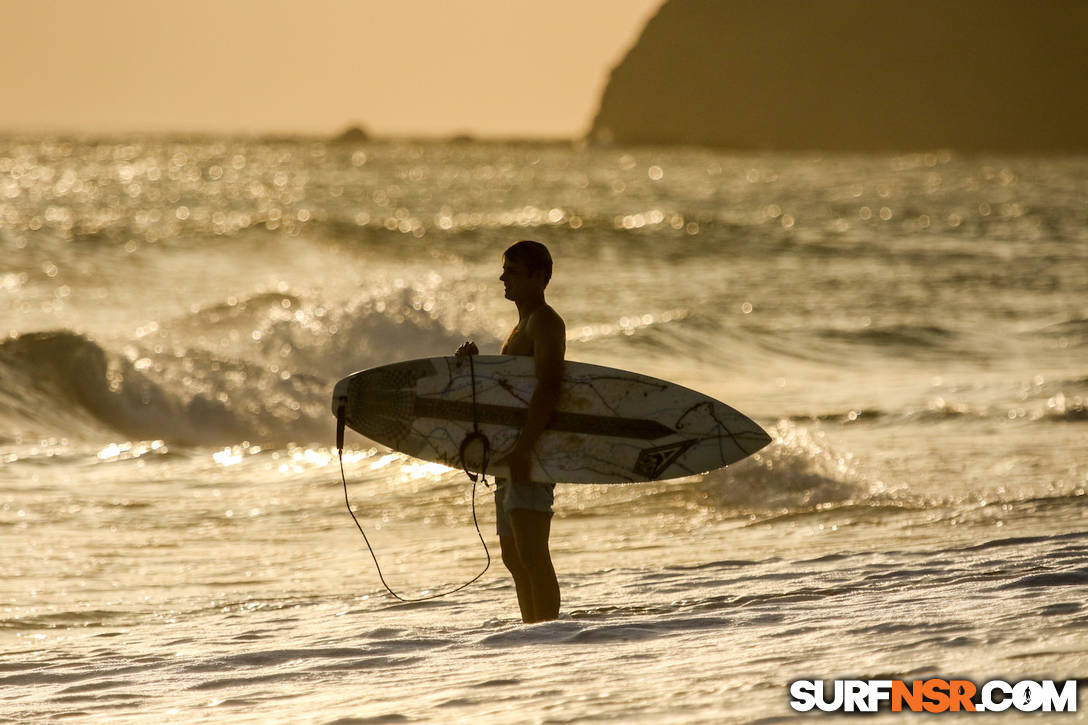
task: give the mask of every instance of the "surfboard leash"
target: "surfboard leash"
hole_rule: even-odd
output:
[[[479,526],[476,507],[476,491],[478,480],[483,480],[483,472],[478,478],[469,473],[469,477],[472,481],[471,506],[473,523],[486,556],[485,567],[472,579],[450,590],[421,597],[406,597],[399,594],[387,583],[374,550],[362,526],[351,507],[343,460],[343,445],[346,422],[346,406],[342,400],[337,408],[337,450],[346,507],[359,532],[362,536],[374,563],[380,580],[383,586],[390,595],[399,601],[407,603],[422,602],[448,596],[463,590],[477,581],[488,571],[491,563],[490,553]],[[480,435],[484,443],[485,451],[484,468],[486,471],[487,455],[489,443],[486,437],[479,433],[478,429],[473,432]],[[473,406],[475,419],[475,379],[473,373]],[[462,459],[466,443],[462,442],[462,448]]]
[[[460,445],[458,454],[462,468],[466,475],[474,484],[481,480],[488,487],[485,476],[490,457],[490,442],[487,436],[479,430],[476,391],[476,382],[474,368],[473,356],[468,354],[471,380],[472,404],[472,417],[473,431],[465,435]],[[469,471],[466,463],[465,456],[466,451],[471,442],[478,440],[482,443],[482,455],[479,475]]]

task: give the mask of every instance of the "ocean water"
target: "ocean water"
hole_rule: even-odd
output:
[[[769,722],[792,718],[787,683],[798,678],[1088,678],[1088,158],[761,154],[666,148],[582,148],[563,145],[376,142],[355,147],[312,140],[1,137],[0,151],[0,721],[380,723],[393,722]],[[405,605],[386,594],[344,505],[328,400],[335,380],[355,370],[412,357],[448,354],[466,337],[493,353],[517,316],[498,283],[501,250],[520,237],[545,241],[557,261],[548,299],[568,322],[568,358],[665,377],[722,399],[760,422],[776,440],[748,461],[688,480],[623,486],[559,486],[551,546],[564,598],[559,621],[523,626],[508,575],[497,560],[481,582],[451,597]],[[471,486],[462,473],[395,455],[349,432],[344,462],[353,504],[394,587],[409,596],[438,591],[473,577],[486,560],[471,522]],[[485,537],[497,550],[489,492],[476,494]]]

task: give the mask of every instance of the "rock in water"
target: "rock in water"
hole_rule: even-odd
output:
[[[370,140],[369,134],[360,126],[351,126],[346,129],[335,137],[333,141],[337,143],[364,143]]]

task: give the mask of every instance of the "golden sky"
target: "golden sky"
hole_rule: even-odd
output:
[[[661,0],[0,0],[0,131],[170,131],[335,133],[354,121],[379,134],[441,135],[464,132],[486,136],[577,136],[587,131],[610,69],[619,62]]]

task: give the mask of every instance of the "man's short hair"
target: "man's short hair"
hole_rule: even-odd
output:
[[[529,240],[521,240],[510,246],[504,253],[504,258],[524,264],[530,275],[538,271],[543,272],[546,284],[551,279],[553,264],[551,256],[546,246],[540,242]]]
[[[544,245],[539,242],[534,242],[529,239],[522,239],[522,241],[511,244],[508,249],[502,255],[512,261],[521,262],[529,273],[544,272],[544,284],[552,280],[552,256]]]

